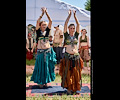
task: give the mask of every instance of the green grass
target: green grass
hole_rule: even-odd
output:
[[[85,60],[84,65],[86,68],[87,66],[86,61]],[[89,62],[89,66],[91,67],[91,59]]]
[[[35,65],[35,61],[37,61],[35,59],[31,59],[30,61],[26,59],[26,65]]]
[[[50,97],[46,96],[42,97],[38,96],[40,97],[26,97],[26,100],[91,100],[90,97],[91,96],[85,95],[82,97],[76,97],[64,95],[60,96],[55,95],[54,97]]]
[[[82,83],[89,84],[90,84],[90,77],[91,76],[87,75],[82,74]],[[52,82],[50,83],[61,83],[61,76],[57,74],[55,80]],[[33,81],[30,81],[32,75],[30,75],[28,76],[27,74],[26,79],[26,83],[33,83]]]

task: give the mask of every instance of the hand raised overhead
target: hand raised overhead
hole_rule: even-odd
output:
[[[69,15],[71,15],[72,11],[71,12],[71,8],[68,12]]]
[[[73,13],[76,14],[76,10],[73,10]]]
[[[40,8],[42,9],[42,12],[46,12],[47,10],[47,8],[45,7]]]

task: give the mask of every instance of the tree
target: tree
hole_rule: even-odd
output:
[[[90,0],[87,0],[84,5],[85,5],[85,9],[89,11],[91,11],[91,7]]]

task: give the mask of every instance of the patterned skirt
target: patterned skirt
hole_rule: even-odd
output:
[[[77,90],[80,91],[81,89],[81,84],[82,86],[81,81],[81,73],[83,66],[83,61],[80,57],[78,53],[78,55],[71,55],[67,53],[65,53],[64,58],[61,60],[59,74],[60,74],[62,78],[61,77],[62,81],[61,85],[63,88],[67,88],[69,90],[73,90],[71,91],[76,92]]]
[[[80,53],[79,51],[81,57],[85,63],[85,61],[88,62],[89,62],[90,59],[88,46],[82,46],[80,49]]]

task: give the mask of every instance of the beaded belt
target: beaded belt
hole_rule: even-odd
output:
[[[44,62],[46,62],[46,53],[49,53],[47,52],[51,53],[51,48],[47,49],[37,49],[37,54],[45,53],[44,54]]]
[[[60,43],[53,43],[54,48],[55,47],[58,47]]]
[[[79,53],[71,54],[70,54],[66,52],[65,55],[65,59],[69,59],[76,60],[80,58],[80,57]]]

